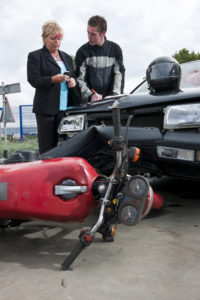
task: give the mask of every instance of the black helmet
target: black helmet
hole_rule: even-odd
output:
[[[147,81],[150,91],[156,91],[154,92],[173,90],[179,90],[181,75],[181,69],[179,64],[176,59],[169,57],[164,56],[156,59],[151,62],[147,69],[146,73]]]

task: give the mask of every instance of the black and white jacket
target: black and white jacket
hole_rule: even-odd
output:
[[[124,75],[125,71],[123,63],[123,57],[121,48],[116,43],[106,40],[102,46],[92,46],[88,43],[85,44],[77,51],[75,60],[76,64],[76,71],[77,81],[79,85],[82,100],[85,102],[89,101],[93,93],[91,89],[93,89],[104,97],[110,95],[123,93],[124,83]]]

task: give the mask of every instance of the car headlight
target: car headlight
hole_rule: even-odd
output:
[[[200,104],[189,104],[185,105],[181,105],[169,106],[165,109],[164,122],[164,126],[162,126],[166,129],[176,129],[189,128],[200,127]]]
[[[85,121],[85,115],[83,114],[78,114],[74,115],[69,115],[65,117],[62,119],[58,129],[58,133],[60,134],[64,134],[70,132],[82,131],[84,129]]]

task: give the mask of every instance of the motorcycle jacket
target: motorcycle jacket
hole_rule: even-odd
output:
[[[91,46],[89,42],[80,47],[76,54],[75,62],[76,64],[76,71],[77,81],[80,89],[81,95],[83,102],[89,101],[93,93],[92,90],[93,89],[104,97],[106,96],[119,94],[123,93],[124,83],[124,75],[125,71],[123,63],[123,57],[121,48],[116,43],[106,40],[102,46],[94,45],[96,46]]]

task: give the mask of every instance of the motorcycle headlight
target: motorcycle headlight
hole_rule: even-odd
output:
[[[95,180],[92,185],[92,193],[95,198],[95,199],[99,200],[100,198],[105,196],[106,191],[108,183],[108,179],[104,176],[100,176],[102,175],[98,176]]]
[[[200,127],[200,104],[189,104],[185,105],[181,105],[169,106],[165,109],[164,122],[164,126],[162,126],[166,129],[174,129],[191,128]]]
[[[78,114],[74,115],[69,115],[65,117],[62,119],[58,129],[58,133],[60,134],[64,134],[70,132],[82,131],[84,129],[85,121],[85,115],[83,114]]]

